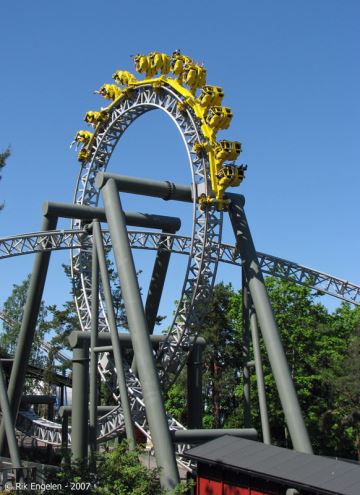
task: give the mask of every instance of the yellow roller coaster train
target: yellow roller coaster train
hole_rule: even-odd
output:
[[[179,97],[178,107],[180,111],[191,111],[201,124],[204,141],[195,143],[193,150],[199,157],[203,157],[208,159],[212,194],[207,196],[203,193],[198,200],[202,209],[214,205],[218,211],[226,209],[231,201],[226,198],[225,192],[228,187],[236,187],[242,182],[246,168],[244,164],[238,165],[235,162],[242,150],[240,142],[224,140],[217,141],[217,132],[228,128],[233,116],[231,109],[222,105],[224,93],[221,87],[206,84],[206,69],[178,50],[170,56],[163,53],[153,52],[148,55],[137,55],[133,57],[136,72],[146,75],[144,79],[138,80],[134,75],[127,71],[120,70],[116,72],[112,76],[116,84],[104,84],[96,93],[111,101],[110,105],[97,111],[90,111],[86,113],[84,120],[94,128],[94,133],[82,130],[77,133],[75,141],[82,146],[78,155],[79,161],[84,164],[91,158],[91,151],[97,133],[108,120],[112,110],[121,102],[132,94],[137,87],[149,84],[155,89],[168,85],[176,92]]]

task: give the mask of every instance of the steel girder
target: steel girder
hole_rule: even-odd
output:
[[[288,280],[292,280],[296,283],[307,286],[322,293],[335,297],[351,304],[360,305],[360,285],[339,278],[299,264],[295,262],[257,251],[260,267],[265,275],[273,276]],[[42,232],[18,235],[0,239],[0,259],[8,258],[21,255],[30,254],[43,250],[46,244],[46,249],[57,250],[77,249],[79,248],[91,250],[91,241],[85,231],[71,230],[61,230],[48,233]],[[129,231],[129,241],[132,249],[156,250],[160,248],[171,250],[172,253],[189,255],[192,239],[186,236],[172,235],[166,235],[155,232]],[[234,245],[221,244],[218,252],[219,262],[241,266],[241,260]],[[107,231],[104,231],[103,239],[106,247],[111,247],[110,237]]]

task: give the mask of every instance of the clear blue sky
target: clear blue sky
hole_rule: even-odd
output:
[[[0,91],[0,150],[10,144],[13,151],[0,184],[0,198],[6,205],[0,216],[0,237],[39,230],[42,204],[45,200],[72,201],[78,169],[76,154],[68,148],[77,130],[86,127],[82,119],[86,111],[98,109],[104,102],[92,92],[105,82],[111,82],[111,75],[117,69],[134,70],[130,55],[157,50],[170,53],[178,48],[196,60],[204,63],[208,71],[208,83],[221,85],[225,92],[224,104],[232,108],[234,117],[230,128],[222,137],[242,141],[244,151],[242,159],[249,167],[241,192],[246,196],[248,217],[257,249],[286,258],[354,282],[360,282],[359,190],[360,176],[359,160],[360,80],[359,50],[360,42],[360,3],[356,0],[275,0],[204,2],[118,2],[25,0],[18,2],[2,2],[0,40],[1,66]],[[189,177],[185,154],[175,128],[164,116],[154,113],[146,116],[129,130],[111,165],[111,171],[188,182]],[[10,292],[12,283],[19,283],[30,270],[32,261],[29,257],[0,262],[0,307]],[[53,260],[46,296],[48,302],[62,302],[68,289],[58,265],[68,257],[57,255]],[[129,200],[129,209],[146,210],[146,204]],[[225,270],[219,275],[235,281],[239,274]],[[226,241],[233,241],[226,230]],[[177,277],[175,267],[171,276]]]

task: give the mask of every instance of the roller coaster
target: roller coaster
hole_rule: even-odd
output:
[[[7,394],[0,394],[4,418],[0,429],[0,446],[4,446],[5,434],[10,445],[10,423],[29,436],[54,446],[62,444],[62,425],[19,410],[24,381],[24,371],[28,360],[51,253],[60,250],[70,250],[73,291],[80,324],[85,337],[73,336],[74,352],[80,350],[74,363],[89,359],[86,353],[90,348],[90,400],[78,384],[87,402],[78,397],[73,404],[72,432],[65,433],[75,458],[86,458],[88,446],[84,429],[88,424],[89,406],[90,448],[96,449],[97,442],[125,433],[131,447],[135,442],[134,430],[138,430],[152,442],[157,463],[161,468],[161,481],[164,487],[173,487],[178,481],[177,463],[191,471],[192,465],[181,456],[187,445],[185,441],[174,446],[170,435],[187,429],[165,411],[162,395],[176,380],[184,366],[193,347],[212,292],[219,262],[234,265],[242,276],[245,310],[249,315],[243,332],[251,332],[255,347],[259,325],[269,358],[294,448],[299,451],[312,453],[311,445],[302,416],[265,287],[263,274],[291,280],[353,304],[360,305],[360,286],[268,254],[256,252],[244,211],[244,197],[228,190],[239,185],[245,179],[246,165],[236,163],[241,151],[241,143],[217,138],[218,133],[229,128],[232,117],[231,109],[222,105],[224,94],[222,87],[207,84],[205,68],[177,51],[170,56],[159,52],[134,57],[136,72],[145,76],[141,79],[129,72],[120,70],[113,74],[114,83],[103,85],[96,93],[111,101],[105,108],[87,112],[84,119],[93,130],[79,130],[75,137],[80,167],[73,204],[47,202],[43,210],[43,223],[40,231],[0,239],[0,259],[35,253],[34,266]],[[191,184],[177,184],[169,177],[159,180],[111,174],[107,170],[113,152],[128,127],[144,114],[155,109],[163,111],[175,124],[183,140],[192,178]],[[165,337],[154,352],[151,341],[171,256],[187,255],[185,275],[173,320]],[[154,197],[167,202],[183,202],[192,204],[192,232],[187,236],[178,234],[182,219],[149,213],[131,213],[123,210],[121,200],[123,193]],[[118,333],[119,327],[114,311],[106,257],[112,252],[120,283],[134,356],[132,363],[124,360]],[[143,304],[131,250],[151,250],[155,252],[155,261],[145,304]],[[109,386],[118,406],[98,419],[96,389],[98,377]],[[236,243],[232,245],[222,243],[223,219],[230,219]],[[270,442],[264,402],[260,400],[264,441]],[[71,218],[69,230],[57,230],[57,218]],[[111,346],[100,348],[99,338],[103,333],[110,336]],[[255,362],[258,381],[261,387],[261,359]],[[12,460],[16,466],[20,462],[12,446]],[[102,230],[101,223],[107,223],[107,228]]]

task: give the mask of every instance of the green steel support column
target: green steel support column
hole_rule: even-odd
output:
[[[88,408],[89,390],[89,350],[88,346],[84,344],[80,347],[73,348],[72,369],[73,369],[72,392],[72,404],[73,408],[72,421],[72,431],[71,441],[72,460],[86,464],[88,455],[88,424],[89,412]]]
[[[174,443],[187,443],[191,444],[202,443],[221,437],[225,435],[229,435],[256,441],[258,440],[258,435],[256,430],[251,428],[247,429],[228,429],[197,429],[179,430],[175,430],[171,431],[171,437]]]
[[[61,218],[74,218],[84,220],[89,224],[93,219],[97,219],[101,222],[106,222],[106,218],[104,209],[91,206],[48,202],[43,205],[43,215]],[[170,232],[174,229],[177,230],[180,228],[181,222],[179,218],[153,214],[148,214],[137,212],[124,212],[127,224],[133,226],[158,229],[163,229]]]
[[[118,272],[135,355],[137,362],[139,377],[141,383],[148,421],[158,467],[161,468],[160,477],[162,487],[166,489],[173,489],[179,481],[179,476],[176,464],[175,456],[171,440],[162,396],[144,311],[131,250],[127,237],[126,223],[117,189],[114,181],[110,178],[102,188],[104,206],[107,218]]]
[[[66,386],[62,385],[60,387],[60,406],[64,405],[65,393],[65,387]],[[64,377],[64,373],[63,371],[63,375]]]
[[[243,402],[244,424],[244,428],[251,428],[251,401],[250,396],[251,392],[250,388],[250,371],[248,363],[249,363],[250,335],[250,323],[249,319],[250,303],[250,296],[245,274],[243,267],[242,270],[242,311],[243,329],[242,350],[243,372]]]
[[[98,338],[97,340],[99,345],[95,349],[99,352],[108,352],[112,351],[111,340],[111,336],[109,332],[102,332],[98,334]],[[69,336],[69,341],[72,347],[77,347],[79,342],[84,340],[90,345],[91,336],[91,332],[83,331],[73,331]],[[117,334],[122,349],[131,349],[132,347],[131,335],[128,333],[124,333],[122,332]],[[158,335],[150,335],[149,337],[154,349],[158,349],[159,345],[166,340],[166,335]],[[190,337],[190,342],[194,344],[194,339]],[[206,341],[200,337],[197,339],[200,340]]]
[[[114,410],[119,406],[97,406],[98,415],[99,414],[105,414]],[[59,412],[59,416],[62,417],[67,414],[67,415],[72,416],[72,406],[70,405],[68,406],[64,406],[60,407]]]
[[[48,403],[48,420],[50,421],[54,421],[54,402],[52,401]],[[48,444],[47,447],[47,463],[51,464],[51,463],[53,456],[53,446],[50,444]]]
[[[157,253],[149,286],[145,307],[145,312],[149,333],[152,334],[154,330],[155,325],[162,294],[165,282],[167,271],[169,264],[171,252],[160,247]],[[166,239],[166,234],[163,230],[164,235],[160,239],[160,243]],[[175,234],[176,230],[171,228],[167,233]]]
[[[97,345],[98,325],[99,299],[99,268],[96,244],[93,238],[92,253],[92,278],[91,285],[91,326],[90,357],[90,383],[89,406],[89,446],[91,462],[92,461],[97,449],[97,404],[98,400],[97,393],[97,369],[98,355],[94,350]],[[98,223],[98,221],[94,219],[93,223]]]
[[[256,313],[259,321],[260,327],[268,354],[271,366],[293,445],[295,450],[306,453],[313,453],[309,437],[302,415],[299,403],[277,327],[263,278],[259,265],[254,245],[243,207],[244,199],[240,195],[238,201],[233,194],[229,212],[230,217],[236,240],[236,244],[241,256],[246,277]]]
[[[62,449],[67,449],[68,447],[68,422],[69,414],[66,412],[64,412],[62,416],[62,424],[61,441],[61,445]]]
[[[130,176],[118,175],[103,172],[99,172],[96,177],[96,185],[100,190],[109,179],[114,181],[118,192],[124,192],[137,195],[141,194],[146,196],[162,198],[167,201],[173,200],[193,203],[192,188],[190,185],[179,184],[175,184],[169,181],[161,181],[152,179],[148,179]]]
[[[149,287],[145,307],[145,312],[149,333],[153,333],[160,304],[162,294],[165,282],[171,254],[171,251],[166,250],[159,248],[158,252],[157,252]],[[131,366],[133,373],[137,374],[136,361],[134,357]],[[161,242],[165,240],[166,236],[162,236],[159,241]],[[167,233],[175,233],[176,229],[173,229]]]
[[[31,347],[36,328],[36,325],[39,312],[50,259],[51,251],[42,251],[36,254],[32,272],[20,330],[8,387],[8,397],[10,405],[13,423],[15,424],[23,390],[25,378],[25,373],[31,351]],[[48,218],[44,215],[41,230],[44,231],[55,230],[57,223],[57,218],[53,217]],[[4,447],[4,422],[2,419],[0,430],[0,452],[2,452]]]
[[[93,222],[93,236],[95,240],[96,247],[102,283],[106,307],[114,358],[117,376],[117,380],[125,423],[126,435],[129,442],[129,449],[134,450],[136,442],[131,415],[131,410],[128,395],[121,348],[117,330],[115,313],[113,303],[111,290],[106,261],[100,224],[97,222]]]
[[[49,402],[48,407],[48,418],[50,421],[54,421],[54,402]]]
[[[10,454],[11,461],[13,468],[21,468],[21,463],[20,456],[16,439],[15,430],[14,424],[12,420],[10,405],[8,398],[4,376],[2,366],[0,361],[0,404],[3,418],[6,437]]]
[[[192,429],[197,428],[202,428],[203,412],[202,381],[202,354],[206,343],[201,340],[199,338],[194,345],[189,355],[187,365],[187,426]]]
[[[253,305],[251,305],[250,316],[250,327],[253,346],[257,385],[259,405],[262,429],[263,441],[266,444],[271,444],[271,439],[267,406],[265,386],[263,373],[262,362],[259,338],[257,318]]]
[[[54,405],[56,401],[56,397],[55,395],[51,395],[45,394],[47,395],[23,395],[21,399],[21,404],[41,404]],[[49,408],[48,419],[52,420],[50,416],[51,412]],[[53,407],[52,409],[52,414],[53,412]]]

